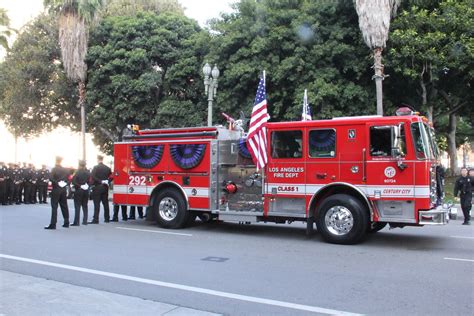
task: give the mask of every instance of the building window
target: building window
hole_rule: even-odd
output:
[[[302,133],[299,129],[298,131],[276,131],[272,132],[271,137],[271,154],[272,158],[302,158]]]
[[[334,129],[322,129],[318,130],[314,130],[310,131],[309,136],[309,153],[310,157],[317,158],[330,158],[335,157],[336,149],[336,133]]]

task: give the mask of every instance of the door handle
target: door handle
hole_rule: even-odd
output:
[[[327,173],[316,173],[316,177],[319,179],[325,179],[327,177]]]

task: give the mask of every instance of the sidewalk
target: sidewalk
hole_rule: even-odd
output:
[[[29,276],[0,270],[0,316],[22,315],[155,315],[178,316],[203,316],[220,315],[212,313],[139,298],[107,292]]]

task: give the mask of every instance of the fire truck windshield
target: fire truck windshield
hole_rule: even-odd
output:
[[[425,124],[426,125],[424,125],[428,133],[429,140],[431,145],[432,152],[435,159],[439,159],[440,153],[436,140],[434,128],[431,127]]]
[[[432,146],[430,140],[429,135],[423,123],[421,122],[411,123],[411,130],[417,159],[430,159],[434,157],[432,150]]]

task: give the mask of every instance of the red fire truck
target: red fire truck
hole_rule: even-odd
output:
[[[216,220],[250,223],[257,222],[291,223],[295,221],[306,222],[308,234],[316,223],[318,231],[327,242],[349,244],[359,242],[366,233],[378,231],[388,224],[392,227],[442,225],[448,222],[448,210],[439,205],[436,170],[438,153],[432,132],[424,118],[414,114],[387,117],[373,116],[337,118],[326,120],[267,123],[268,147],[268,163],[264,169],[257,172],[248,150],[243,128],[208,127],[138,130],[123,136],[123,141],[115,144],[114,189],[113,204],[145,206],[147,219],[155,221],[163,228],[182,228],[194,221],[197,216],[203,221]]]

